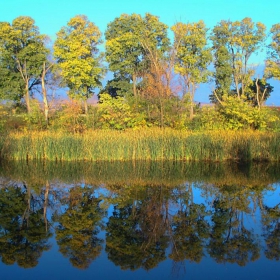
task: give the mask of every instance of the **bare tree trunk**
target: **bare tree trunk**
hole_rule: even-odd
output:
[[[190,98],[190,120],[192,120],[194,116],[194,98],[195,90],[195,86],[193,83],[191,87]]]
[[[262,105],[264,100],[265,93],[267,89],[265,88],[262,94],[260,91],[260,86],[258,84],[259,79],[257,78],[255,83],[257,92],[256,94],[258,95],[256,96],[257,98],[258,109],[261,110]],[[260,96],[261,93],[261,98]]]
[[[29,87],[29,78],[27,74],[26,65],[26,61],[22,66],[19,60],[17,60],[17,67],[20,73],[22,78],[25,83],[25,92],[24,97],[26,104],[27,109],[27,113],[30,114],[31,112],[30,102]]]
[[[25,98],[24,98],[26,103],[27,113],[30,114],[31,112],[30,101],[29,88],[28,84],[28,80],[27,78],[25,89]]]
[[[41,78],[41,82],[43,98],[44,108],[44,112],[45,120],[48,126],[48,119],[49,107],[47,97],[47,92],[45,84],[45,76],[48,69],[46,69],[46,66],[44,61],[43,65],[43,69]]]
[[[53,63],[51,63],[46,69],[46,64],[44,61],[43,66],[41,78],[41,82],[43,98],[44,108],[44,114],[46,123],[48,124],[49,106],[47,96],[47,91],[45,83],[45,78],[47,73],[53,65]]]
[[[135,98],[137,95],[136,80],[136,75],[134,74],[132,75],[133,83],[133,94]]]
[[[234,78],[236,89],[238,99],[240,99],[241,95],[240,96],[240,91],[238,85],[238,79],[239,78],[235,77]]]
[[[88,107],[87,100],[84,101],[84,106],[85,114],[88,115]]]
[[[164,107],[163,102],[162,100],[160,96],[160,120],[161,128],[165,127],[164,126],[164,110],[163,105]]]

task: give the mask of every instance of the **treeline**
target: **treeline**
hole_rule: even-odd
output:
[[[119,129],[158,126],[163,127],[198,129],[238,129],[245,128],[279,130],[278,111],[263,107],[274,88],[266,81],[270,78],[280,79],[280,24],[276,24],[268,31],[262,22],[255,23],[249,17],[239,21],[222,20],[210,31],[202,21],[191,23],[178,22],[170,27],[160,21],[158,17],[147,13],[145,16],[123,14],[108,24],[105,33],[105,50],[103,46],[102,35],[98,27],[83,14],[71,18],[67,24],[58,31],[56,40],[52,43],[46,35],[41,34],[32,17],[22,16],[14,19],[12,23],[0,22],[0,96],[2,100],[0,128],[4,129],[11,128],[53,128],[66,129],[74,132],[97,128],[108,128]],[[203,107],[195,103],[195,92],[199,85],[208,82],[215,85],[209,94],[211,102],[216,106]],[[257,76],[255,68],[250,62],[251,56],[255,55],[265,47],[267,51],[263,76]],[[59,88],[66,89],[71,102],[59,106],[54,94]],[[97,92],[99,97],[99,106],[88,105],[88,100]],[[42,95],[43,109],[35,96]],[[105,75],[109,72],[112,78],[105,82]],[[168,38],[171,31],[173,39]],[[267,44],[268,34],[270,38]]]

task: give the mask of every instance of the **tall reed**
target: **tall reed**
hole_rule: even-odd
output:
[[[102,130],[89,131],[83,134],[70,134],[46,131],[46,132],[13,133],[0,140],[1,146],[1,158],[20,160],[80,161],[78,160],[95,161],[106,161],[149,160],[191,160],[196,161],[200,160],[219,161],[231,160],[242,161],[248,161],[252,160],[261,161],[265,160],[270,161],[280,161],[280,133],[248,131],[191,132],[168,129],[164,130],[158,129],[146,129],[144,130],[114,131]]]

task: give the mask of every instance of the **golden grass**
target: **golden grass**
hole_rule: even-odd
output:
[[[164,129],[151,129],[120,131],[100,130],[89,131],[83,134],[68,134],[60,132],[53,132],[49,131],[43,132],[11,133],[0,140],[1,158],[17,160],[39,160],[62,161],[77,161],[81,160],[90,161],[114,161],[143,160],[177,160],[196,161],[200,160],[219,161],[231,160],[242,161],[256,160],[257,161],[279,161],[280,134],[270,132],[238,131],[193,132]]]

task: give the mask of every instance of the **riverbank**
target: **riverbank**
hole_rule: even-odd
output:
[[[6,135],[2,135],[0,141],[1,159],[18,160],[38,160],[61,161],[107,161],[150,160],[201,161],[199,160],[212,161],[224,161],[228,160],[241,161],[280,161],[280,133],[253,131],[227,131],[195,132],[183,131],[168,129],[152,129],[119,131],[105,130],[98,130],[88,131],[82,134],[73,134],[47,131],[11,133]]]

